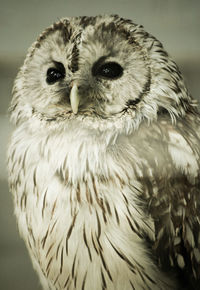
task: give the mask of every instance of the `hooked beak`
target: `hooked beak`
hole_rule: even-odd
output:
[[[78,92],[78,88],[76,83],[75,82],[72,84],[72,88],[70,94],[70,102],[73,113],[76,114],[78,113],[78,111],[80,99]]]

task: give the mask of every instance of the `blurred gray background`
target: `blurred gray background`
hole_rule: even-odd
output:
[[[11,92],[12,84],[18,69],[22,63],[28,48],[42,30],[58,19],[65,16],[92,15],[110,13],[119,14],[124,17],[132,19],[135,22],[144,25],[146,29],[163,42],[164,46],[178,64],[183,74],[190,91],[194,97],[200,100],[200,0],[194,0],[100,0],[84,0],[80,1],[72,0],[34,0],[30,1],[24,0],[10,0],[4,1],[0,0],[0,139],[1,143],[0,160],[0,275],[0,289],[7,290],[39,290],[40,286],[36,275],[32,269],[31,263],[24,245],[18,234],[13,212],[12,200],[8,190],[6,178],[6,148],[11,130],[8,120],[7,111],[11,98]]]

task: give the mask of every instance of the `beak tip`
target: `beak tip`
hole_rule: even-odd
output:
[[[72,87],[70,95],[70,101],[72,109],[72,112],[76,115],[78,112],[79,105],[80,99],[78,93],[77,85],[75,83]]]

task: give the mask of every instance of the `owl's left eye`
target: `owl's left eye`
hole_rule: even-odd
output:
[[[100,65],[98,65],[98,61],[94,66],[92,70],[92,72],[94,76],[99,76],[108,79],[115,79],[121,77],[123,73],[123,69],[120,64],[119,64],[115,62],[107,62]]]
[[[46,81],[49,84],[53,84],[59,80],[64,78],[65,76],[65,69],[63,65],[64,64],[58,63],[56,63],[56,66],[58,67],[52,67],[47,70]]]

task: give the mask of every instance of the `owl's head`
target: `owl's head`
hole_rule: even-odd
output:
[[[16,80],[13,90],[13,99],[11,108],[13,121],[18,124],[34,118],[46,123],[50,126],[54,122],[66,123],[79,120],[83,126],[88,124],[97,126],[103,123],[112,126],[128,123],[133,128],[137,126],[144,120],[155,120],[159,114],[169,114],[173,119],[184,114],[191,102],[180,73],[175,63],[171,60],[160,42],[144,30],[142,26],[137,25],[128,20],[123,19],[118,16],[81,17],[65,18],[45,30],[29,50],[26,58]]]

